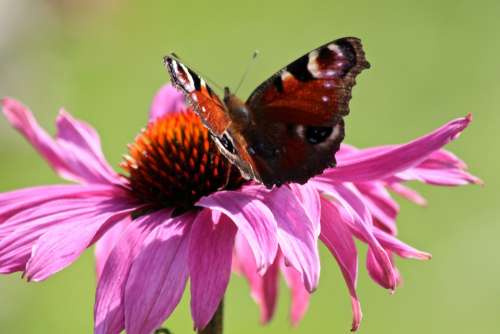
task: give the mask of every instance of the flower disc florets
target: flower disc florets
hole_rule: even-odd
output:
[[[199,198],[222,189],[234,189],[240,186],[244,181],[239,174],[238,170],[227,161],[210,138],[208,131],[203,125],[197,115],[190,111],[167,114],[150,122],[146,128],[136,138],[134,143],[129,146],[129,151],[121,165],[128,174],[128,178],[133,195],[137,198],[153,207],[174,207],[178,210],[182,211],[190,209]]]

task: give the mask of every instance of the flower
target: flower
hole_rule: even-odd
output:
[[[281,269],[293,291],[292,320],[298,321],[307,307],[308,296],[318,285],[320,266],[317,243],[319,238],[328,247],[338,262],[350,291],[354,312],[353,329],[358,328],[361,312],[356,294],[357,256],[353,236],[369,244],[368,269],[373,279],[386,288],[395,289],[400,278],[392,262],[392,254],[421,259],[430,257],[396,239],[395,219],[398,207],[386,192],[387,187],[417,201],[421,201],[417,194],[402,185],[403,180],[418,179],[430,183],[462,184],[478,181],[465,171],[462,161],[440,148],[458,136],[469,124],[470,117],[454,120],[431,133],[408,144],[360,150],[344,145],[339,155],[340,167],[328,170],[303,185],[291,184],[269,190],[262,186],[242,179],[237,170],[226,161],[209,138],[208,132],[196,115],[185,107],[182,96],[170,86],[163,86],[153,101],[147,126],[135,139],[121,165],[126,173],[122,175],[115,172],[104,159],[97,133],[88,125],[61,111],[57,120],[57,134],[54,140],[39,126],[31,113],[17,101],[9,98],[2,99],[3,111],[9,122],[22,133],[62,178],[77,183],[28,188],[0,194],[0,273],[22,272],[28,280],[41,281],[70,265],[88,247],[95,244],[97,276],[98,281],[94,313],[96,333],[149,333],[161,325],[177,306],[189,278],[191,295],[191,311],[195,328],[204,328],[215,313],[227,287],[233,263],[250,281],[254,295],[262,307],[264,321],[271,317],[275,302],[277,274]]]
[[[302,198],[301,202],[308,205],[307,212],[316,212],[315,217],[319,217],[319,238],[333,255],[341,270],[351,296],[353,314],[352,331],[357,331],[362,317],[361,307],[356,292],[358,272],[357,250],[354,241],[356,239],[368,244],[367,263],[367,270],[372,279],[381,286],[392,291],[399,285],[401,278],[393,260],[393,254],[410,259],[426,260],[431,258],[430,254],[416,249],[397,239],[396,217],[399,211],[399,206],[389,193],[388,189],[419,205],[426,205],[425,199],[415,191],[402,184],[406,181],[417,180],[428,184],[446,186],[455,186],[469,184],[483,184],[480,179],[468,173],[466,164],[453,154],[441,148],[447,141],[456,139],[461,132],[473,119],[469,116],[455,120],[427,135],[403,145],[381,146],[361,150],[343,143],[337,155],[338,167],[326,170],[323,174],[312,178],[309,182],[311,198]],[[275,310],[278,287],[278,273],[282,274],[291,291],[291,306],[290,317],[293,325],[297,325],[308,309],[310,289],[303,284],[300,271],[294,266],[287,265],[288,260],[279,250],[273,264],[264,275],[258,275],[255,270],[256,266],[247,243],[237,234],[235,249],[234,270],[246,278],[250,286],[252,296],[261,309],[261,323],[270,322]],[[316,191],[319,195],[312,195]]]

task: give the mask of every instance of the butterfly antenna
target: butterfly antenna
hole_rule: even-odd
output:
[[[201,76],[203,77],[203,79],[209,82],[215,87],[222,91],[224,91],[224,88],[220,85],[195,67],[194,67],[189,63],[182,60],[182,63],[185,63],[189,68],[193,70]],[[177,54],[172,52],[169,56],[179,61],[181,61],[181,59]]]
[[[255,50],[247,66],[245,71],[240,80],[234,92],[235,95],[242,85],[248,74],[252,66],[255,62],[255,60],[259,54],[257,50]]]

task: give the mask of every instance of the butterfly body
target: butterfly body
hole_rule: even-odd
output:
[[[188,101],[210,131],[221,152],[234,164],[238,167],[245,178],[253,179],[270,187],[289,182],[305,183],[309,178],[322,172],[325,168],[335,166],[335,153],[344,137],[344,125],[343,116],[348,114],[352,87],[355,83],[355,77],[365,68],[370,67],[364,56],[360,41],[356,38],[343,38],[326,44],[301,57],[276,73],[258,87],[245,103],[226,88],[222,102],[213,92],[203,79],[172,56],[166,56],[165,62],[174,84],[184,92]]]

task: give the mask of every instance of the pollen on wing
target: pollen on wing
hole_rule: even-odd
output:
[[[234,189],[240,187],[244,182],[236,168],[232,166],[221,154],[210,138],[208,131],[202,124],[197,115],[190,111],[179,113],[170,113],[149,123],[135,139],[134,143],[129,145],[129,154],[125,155],[121,167],[126,171],[132,194],[144,203],[156,208],[171,207],[181,211],[189,210],[199,198],[222,189]]]

